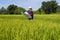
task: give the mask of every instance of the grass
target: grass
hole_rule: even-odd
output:
[[[0,15],[0,40],[60,40],[60,15],[56,14],[58,15],[50,14],[52,15],[34,15],[34,19],[33,20],[29,20],[22,15]]]

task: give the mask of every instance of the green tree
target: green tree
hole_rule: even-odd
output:
[[[60,12],[60,6],[57,7],[57,12]]]
[[[3,6],[0,10],[0,14],[6,14],[7,12],[7,11]]]
[[[58,6],[56,2],[57,1],[51,1],[50,4],[50,8],[51,12],[56,13],[57,7]]]
[[[42,2],[42,6],[41,7],[46,14],[55,13],[56,13],[57,5],[56,1],[49,1],[45,2],[46,1]]]
[[[43,1],[45,2],[42,2],[42,7],[41,7],[46,14],[49,14],[50,12],[50,2],[49,1],[47,2]]]
[[[25,12],[27,10],[23,9],[25,8],[19,7],[13,12],[16,14],[21,14],[21,12]]]
[[[39,8],[36,12],[36,13],[41,14],[41,8]]]
[[[17,8],[17,6],[13,4],[11,5],[9,5],[7,9],[9,14],[14,14],[14,12]]]

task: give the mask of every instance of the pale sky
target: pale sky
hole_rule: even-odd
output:
[[[2,6],[6,8],[9,6],[7,5],[14,4],[18,6],[20,6],[26,9],[28,9],[29,6],[31,6],[34,10],[40,8],[42,4],[42,1],[50,1],[48,0],[0,0],[0,9]],[[56,0],[58,3],[60,6],[60,1],[58,0]]]

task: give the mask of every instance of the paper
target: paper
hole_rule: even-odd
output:
[[[27,12],[24,13],[24,14],[27,18],[31,18],[31,15]]]

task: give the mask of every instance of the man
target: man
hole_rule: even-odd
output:
[[[33,14],[32,7],[29,7],[29,10],[27,11],[30,15],[32,17],[28,19],[30,20],[33,19]]]

